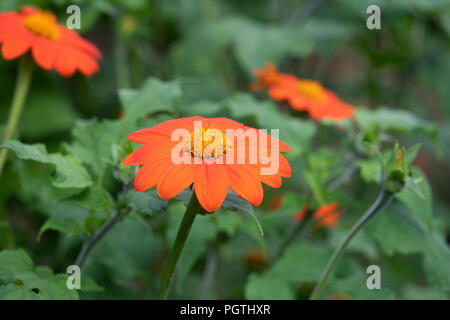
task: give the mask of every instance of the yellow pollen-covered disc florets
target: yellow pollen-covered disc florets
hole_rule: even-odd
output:
[[[49,12],[44,11],[37,13],[30,16],[25,19],[25,26],[28,30],[36,35],[44,37],[49,39],[54,40],[58,39],[60,34],[58,29],[56,20],[56,16]]]
[[[324,101],[325,97],[323,88],[320,83],[310,80],[298,80],[297,90],[304,95],[316,101],[320,102]]]
[[[208,127],[194,130],[190,135],[190,140],[186,147],[187,151],[191,153],[191,156],[195,158],[206,159],[213,159],[218,158],[226,154],[227,148],[227,140],[226,135],[221,130],[216,128],[212,125],[211,127]]]

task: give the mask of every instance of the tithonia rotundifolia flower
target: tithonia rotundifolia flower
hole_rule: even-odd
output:
[[[354,107],[339,99],[337,95],[331,91],[325,88],[318,82],[307,79],[301,79],[289,74],[280,73],[272,63],[267,63],[264,69],[255,71],[254,74],[258,81],[252,84],[252,89],[257,90],[267,87],[269,97],[276,101],[287,101],[294,110],[309,112],[310,117],[318,121],[326,119],[338,121],[352,117],[354,112]]]
[[[98,60],[101,58],[101,53],[93,44],[83,38],[74,31],[58,23],[55,15],[48,11],[43,11],[30,6],[22,6],[18,12],[4,12],[0,13],[0,35],[1,53],[4,59],[9,60],[15,59],[25,54],[30,51],[35,62],[42,68],[46,70],[55,70],[61,75],[65,77],[71,77],[77,70],[87,76],[91,76],[99,70]]]
[[[134,186],[137,191],[144,191],[156,186],[159,196],[164,199],[172,198],[192,185],[201,206],[210,213],[219,208],[225,199],[229,188],[254,206],[258,206],[263,198],[262,182],[275,188],[281,187],[281,177],[290,177],[291,171],[289,163],[281,152],[290,152],[290,148],[285,143],[271,136],[265,131],[248,127],[231,119],[223,118],[205,118],[197,116],[193,117],[175,119],[163,122],[153,127],[137,131],[129,135],[128,140],[144,144],[125,158],[123,164],[129,166],[142,166],[134,179]]]

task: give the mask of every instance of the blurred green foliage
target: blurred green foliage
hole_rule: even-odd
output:
[[[403,171],[408,182],[390,206],[353,239],[322,297],[329,299],[448,299],[450,294],[450,205],[448,196],[450,128],[450,2],[446,0],[357,1],[277,0],[246,1],[192,0],[161,1],[127,0],[72,1],[58,0],[2,0],[0,11],[14,10],[25,3],[54,11],[64,23],[68,4],[81,6],[82,35],[97,45],[103,53],[100,73],[89,79],[78,74],[70,79],[36,68],[32,86],[20,124],[20,136],[0,146],[11,150],[7,169],[0,180],[0,213],[7,216],[14,232],[17,251],[0,251],[0,299],[156,299],[166,261],[184,210],[183,200],[162,201],[154,190],[139,193],[126,187],[135,175],[136,169],[120,165],[124,157],[138,146],[126,140],[128,133],[177,117],[199,115],[208,117],[225,116],[257,128],[280,129],[280,137],[293,151],[287,156],[294,174],[278,189],[265,188],[265,201],[256,208],[230,194],[229,203],[211,215],[201,216],[196,220],[177,267],[175,282],[169,298],[240,299],[307,299],[335,247],[376,196],[382,168],[386,170],[395,141],[408,148],[402,151],[407,170],[414,159],[414,169]],[[357,108],[354,118],[337,123],[312,121],[269,100],[265,94],[249,92],[253,68],[261,68],[269,60],[284,72],[319,81]],[[73,264],[84,240],[94,234],[117,209],[127,208],[128,214],[106,235],[92,253],[83,271],[82,289],[74,292],[65,288],[67,266]],[[337,229],[314,228],[307,224],[280,253],[284,240],[300,224],[291,218],[307,203],[312,207],[338,201],[343,212]],[[0,59],[0,124],[6,120],[12,95],[17,62]],[[366,8],[372,3],[381,6],[381,30],[366,29]],[[368,290],[366,268],[374,263],[382,269],[382,290]],[[271,201],[282,194],[281,208],[271,208]],[[421,149],[411,147],[421,142]],[[259,222],[265,234],[261,237]]]

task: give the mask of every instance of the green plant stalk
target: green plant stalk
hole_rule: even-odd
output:
[[[27,54],[20,59],[18,73],[12,102],[4,137],[2,143],[4,143],[12,139],[15,133],[31,82],[33,67],[33,63],[31,57]],[[14,237],[10,226],[6,216],[6,212],[1,212],[0,217],[0,226],[2,224],[4,244],[7,249],[14,249]],[[1,179],[3,170],[7,157],[8,149],[2,148],[0,151],[0,179]]]
[[[168,264],[165,272],[159,298],[163,300],[167,299],[168,294],[168,290],[170,286],[173,279],[175,268],[180,255],[190,231],[193,224],[195,218],[201,207],[195,194],[194,191],[187,207],[176,237],[174,245],[170,253]]]
[[[325,269],[315,287],[309,299],[314,300],[318,299],[322,291],[326,284],[328,279],[335,267],[345,249],[353,238],[375,215],[383,210],[392,200],[395,194],[387,191],[383,188],[380,192],[376,200],[373,204],[360,219],[356,222],[340,244],[330,259]]]
[[[20,60],[14,95],[9,115],[4,138],[3,139],[3,143],[7,142],[8,140],[12,139],[15,133],[26,98],[31,80],[32,74],[32,70],[33,65],[31,59],[29,55],[25,55]],[[8,149],[4,148],[0,150],[0,179],[2,172],[6,159]]]
[[[87,240],[83,245],[78,255],[74,264],[82,268],[85,262],[90,254],[100,241],[108,232],[115,225],[120,221],[124,215],[122,210],[118,209],[114,215],[98,230],[89,238]]]

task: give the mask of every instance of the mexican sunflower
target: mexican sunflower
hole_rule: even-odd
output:
[[[339,223],[339,217],[341,213],[337,211],[339,207],[339,203],[328,203],[330,204],[321,205],[315,212],[313,218],[318,221],[316,228],[324,226],[330,229],[336,227]],[[298,221],[302,221],[306,215],[308,210],[308,206],[306,204],[299,212],[293,216],[294,220]]]
[[[100,69],[97,60],[101,59],[101,53],[96,47],[73,31],[58,23],[54,14],[50,12],[41,10],[28,6],[22,6],[18,12],[4,12],[0,13],[0,36],[1,52],[4,59],[11,60],[19,57],[31,50],[32,57],[39,66],[46,70],[55,70],[61,75],[65,77],[70,77],[78,70],[83,74],[90,77]]]
[[[192,117],[175,119],[163,122],[153,127],[140,130],[130,134],[127,139],[144,144],[126,157],[122,164],[128,166],[142,166],[135,177],[134,186],[137,191],[144,191],[155,186],[160,197],[164,199],[172,198],[188,187],[193,185],[194,191],[202,207],[209,212],[213,212],[219,208],[226,197],[229,188],[255,206],[259,205],[263,198],[263,190],[261,182],[272,187],[277,188],[281,186],[281,177],[290,177],[291,173],[290,165],[281,152],[290,152],[290,148],[283,142],[270,136],[264,131],[251,128],[227,118],[206,118],[196,116]],[[277,169],[272,172],[263,172],[275,163]],[[273,161],[262,160],[261,154],[267,154]]]
[[[253,73],[258,80],[251,85],[252,90],[257,90],[268,87],[268,93],[269,97],[276,101],[287,101],[294,110],[305,111],[314,119],[319,121],[325,119],[336,120],[340,120],[352,117],[354,111],[354,107],[344,102],[333,92],[325,88],[319,83],[315,81],[307,79],[300,79],[292,75],[281,73],[276,69],[272,63],[267,63],[264,70],[257,70]]]

